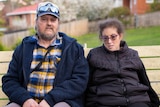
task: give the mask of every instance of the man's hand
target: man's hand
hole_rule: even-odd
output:
[[[39,106],[37,107],[50,107],[50,105],[44,100],[42,100],[39,104]]]
[[[23,105],[23,107],[39,107],[38,103],[33,99],[29,99],[25,101]]]

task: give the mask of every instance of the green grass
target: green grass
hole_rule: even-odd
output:
[[[98,37],[98,33],[91,33],[77,37],[73,37],[76,38],[79,43],[83,45],[86,43],[88,48],[89,46],[90,48],[93,47],[101,45],[101,42]]]
[[[124,39],[128,44],[130,46],[139,46],[154,45],[160,45],[160,26],[158,26],[154,27],[142,28],[130,29],[126,30],[125,33]],[[91,48],[96,47],[102,44],[98,37],[98,32],[96,33],[91,33],[77,37],[73,37],[76,38],[79,43],[83,45],[86,43],[87,45],[87,47]]]
[[[126,36],[125,34],[124,40],[126,40],[128,44],[128,45],[133,46],[138,46],[153,45],[160,45],[160,26],[155,26],[157,27],[140,28],[136,29],[131,29],[126,31]]]

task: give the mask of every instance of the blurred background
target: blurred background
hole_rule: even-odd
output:
[[[160,45],[160,0],[0,0],[0,51],[7,50],[14,50],[15,48],[21,41],[25,36],[34,35],[35,31],[34,29],[35,23],[37,3],[44,1],[50,1],[58,5],[60,9],[60,31],[64,32],[70,36],[76,38],[79,43],[88,47],[92,48],[101,45],[101,41],[98,40],[98,27],[100,22],[102,22],[108,18],[117,18],[122,21],[124,25],[126,30],[124,39],[127,41],[130,46],[143,45]]]

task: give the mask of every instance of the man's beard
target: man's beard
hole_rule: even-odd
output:
[[[40,39],[41,37],[42,40],[49,41],[53,40],[56,36],[56,34],[47,34],[49,35],[41,33],[37,32]]]

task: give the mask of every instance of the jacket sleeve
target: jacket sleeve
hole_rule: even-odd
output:
[[[152,107],[159,107],[160,104],[158,96],[152,87],[149,80],[148,76],[147,76],[145,68],[143,63],[142,62],[143,67],[142,72],[138,72],[138,75],[141,83],[147,85],[149,88],[148,92],[151,102]]]
[[[2,78],[2,89],[4,92],[8,97],[10,101],[10,102],[14,102],[22,106],[25,101],[30,98],[32,97],[30,96],[29,95],[27,91],[23,86],[23,76],[22,63],[21,59],[22,61],[22,52],[20,47],[21,46],[17,47],[13,54],[12,59],[9,65],[8,71],[7,72]]]

